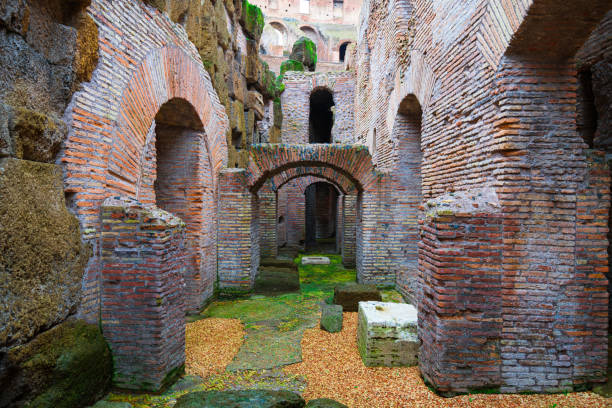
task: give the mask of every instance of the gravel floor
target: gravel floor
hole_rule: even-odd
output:
[[[243,324],[238,319],[227,319],[209,318],[196,321],[187,325],[186,330],[186,361],[185,365],[187,374],[196,375],[205,378],[213,374],[217,374],[223,372],[233,359],[243,342],[245,332]]]
[[[357,313],[345,313],[343,331],[336,334],[331,334],[317,328],[306,330],[302,342],[303,362],[284,368],[287,373],[304,376],[308,382],[304,395],[306,400],[318,398],[333,398],[353,408],[413,407],[428,408],[454,407],[495,408],[570,408],[585,408],[612,407],[612,399],[605,399],[593,393],[578,393],[547,395],[516,395],[488,394],[468,395],[451,398],[441,398],[427,388],[420,376],[417,368],[368,368],[364,366],[358,353],[356,341]]]

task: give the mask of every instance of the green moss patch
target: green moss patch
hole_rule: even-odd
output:
[[[240,21],[244,28],[248,37],[253,40],[259,43],[264,26],[264,18],[263,13],[259,7],[255,5],[249,3],[248,0],[243,0],[242,7],[242,13]]]
[[[316,65],[318,60],[317,51],[317,47],[315,43],[307,37],[301,37],[294,43],[290,57],[291,60],[300,61],[308,70],[312,72],[316,70]]]
[[[283,62],[280,67],[280,75],[283,76],[286,72],[291,71],[296,71],[303,72],[304,70],[304,64],[300,61],[290,59],[288,60]]]
[[[67,408],[87,406],[92,404],[105,393],[111,382],[112,370],[111,353],[98,327],[79,321],[69,321],[43,333],[27,344],[13,348],[7,354],[6,363],[12,375],[8,382],[0,385],[4,392],[11,394],[8,398],[13,402],[26,401],[25,407],[50,408]]]

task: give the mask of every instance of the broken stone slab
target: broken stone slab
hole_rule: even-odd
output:
[[[382,299],[381,295],[375,285],[360,284],[354,283],[344,283],[346,284],[337,285],[334,289],[334,304],[342,305],[344,312],[358,312],[359,302],[368,301],[381,301]]]
[[[303,256],[301,261],[303,265],[329,265],[331,261],[328,257],[316,256],[305,256],[304,258]]]
[[[297,266],[294,261],[289,259],[269,258],[262,258],[260,261],[260,267],[273,267],[293,269],[297,270]]]
[[[189,393],[179,398],[176,403],[175,408],[214,408],[223,407],[246,408],[301,408],[305,406],[305,401],[298,394],[288,391],[258,390],[237,390],[235,391],[210,391]]]
[[[300,288],[299,274],[296,268],[268,267],[261,267],[258,275],[256,278],[254,288],[254,293],[259,294],[270,295],[286,293],[299,292]]]
[[[374,302],[360,302],[359,309],[357,335],[357,341],[359,352],[364,363],[367,367],[382,366],[386,367],[407,366],[414,366],[418,364],[419,341],[417,334],[418,321],[416,308],[409,304]]]
[[[338,402],[337,401],[325,398],[320,398],[322,399],[317,399],[309,401],[306,405],[305,407],[308,408],[347,408],[349,407],[345,405]]]
[[[343,317],[343,309],[341,305],[336,305],[324,304],[322,307],[321,314],[320,327],[324,330],[331,333],[336,333],[342,331]]]

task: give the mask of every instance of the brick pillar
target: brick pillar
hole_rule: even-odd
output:
[[[393,207],[390,183],[386,182],[379,182],[368,190],[363,191],[360,200],[360,219],[357,230],[357,276],[360,283],[374,284],[386,286],[394,286],[396,282],[396,260],[391,256],[393,247],[399,245],[393,238],[391,226],[393,221]]]
[[[260,190],[258,193],[259,201],[259,225],[261,257],[270,257],[274,258],[278,255],[277,232],[277,194],[267,182]]]
[[[573,355],[572,373],[574,384],[606,381],[608,348],[607,340],[609,319],[609,295],[606,291],[607,284],[606,275],[609,271],[608,242],[605,238],[608,230],[608,218],[610,203],[610,170],[606,162],[605,152],[587,151],[588,173],[583,187],[577,195],[576,234],[576,271],[573,281],[564,288],[563,294],[565,298],[563,311],[566,318],[565,324],[567,328],[565,334]]]
[[[343,236],[342,241],[342,257],[344,266],[348,268],[355,268],[356,264],[356,239],[357,209],[357,195],[344,195],[342,198],[342,206],[343,210],[342,215],[342,225],[343,223],[342,232]]]
[[[423,224],[419,253],[421,280],[418,305],[419,317],[419,335],[422,342],[419,359],[421,374],[441,392],[467,392],[472,389],[499,386],[501,365],[500,342],[502,325],[501,316],[501,287],[502,231],[503,219],[499,214],[487,213],[459,213],[449,209],[431,211]]]
[[[219,290],[227,292],[247,292],[251,290],[254,282],[256,266],[252,264],[255,257],[254,250],[259,248],[258,238],[254,239],[252,233],[257,231],[253,229],[254,217],[253,207],[257,202],[246,186],[245,169],[227,169],[220,172],[219,181],[219,193],[218,260],[218,268]]]
[[[101,314],[103,333],[112,350],[114,362],[114,382],[117,387],[137,390],[158,391],[171,383],[182,371],[185,359],[184,281],[186,250],[184,245],[185,225],[179,218],[154,207],[144,208],[137,200],[110,198],[103,203],[101,211],[102,228],[101,247]]]

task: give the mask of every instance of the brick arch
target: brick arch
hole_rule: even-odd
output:
[[[142,61],[124,90],[121,100],[118,119],[112,133],[112,145],[106,161],[106,188],[109,193],[117,193],[130,197],[135,197],[137,185],[143,162],[142,154],[146,146],[147,136],[151,129],[155,116],[163,104],[176,98],[185,100],[192,106],[199,118],[206,135],[206,144],[214,175],[227,164],[227,144],[224,131],[227,127],[227,118],[216,109],[211,96],[212,86],[209,78],[201,63],[195,61],[179,48],[170,46],[154,50]]]
[[[359,191],[368,189],[377,181],[378,177],[374,170],[368,149],[364,146],[334,145],[257,145],[252,147],[250,151],[250,158],[246,173],[247,187],[253,191],[257,191],[265,181],[289,169],[309,167],[318,167],[329,168],[351,181]]]
[[[340,190],[339,186],[329,179],[312,175],[296,178],[297,186],[302,193],[305,193],[306,189],[311,185],[317,183],[327,183],[333,186],[340,195],[344,194],[342,190]]]
[[[315,177],[326,181],[332,184],[338,189],[341,194],[349,194],[353,195],[357,194],[357,189],[353,182],[344,175],[329,167],[317,167],[305,166],[303,167],[296,167],[288,169],[278,174],[271,178],[275,190],[281,189],[284,185],[293,180],[308,177]]]
[[[338,52],[339,52],[341,46],[346,43],[351,44],[356,44],[356,41],[353,39],[344,38],[337,41],[335,47],[334,45],[333,51]]]
[[[406,71],[396,73],[394,89],[389,98],[388,110],[386,116],[387,120],[388,134],[392,134],[394,123],[402,102],[410,95],[414,95],[424,112],[428,108],[432,97],[436,79],[433,70],[422,53],[416,49],[411,52],[410,65]]]
[[[513,54],[531,55],[539,58],[546,57],[556,59],[568,58],[575,55],[601,17],[611,7],[608,0],[581,0],[573,2],[567,2],[560,0],[524,0],[508,5],[508,0],[491,0],[488,5],[477,33],[478,49],[485,57],[492,68],[497,67],[501,59],[506,53]],[[559,35],[561,29],[563,34]]]

